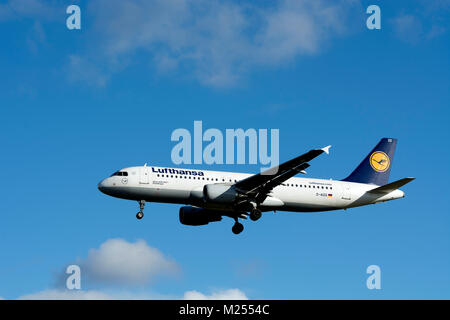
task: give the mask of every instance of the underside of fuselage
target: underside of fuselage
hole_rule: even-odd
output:
[[[208,203],[202,198],[197,195],[193,196],[192,192],[182,190],[142,187],[123,186],[119,187],[104,189],[102,192],[111,196],[122,199],[138,201],[143,200],[147,202],[154,202],[175,204],[186,205],[190,205],[211,210],[217,210],[230,214],[233,212],[239,212],[232,203],[227,205],[223,204],[218,204]],[[261,205],[259,209],[263,212],[278,211],[307,212],[314,212],[329,211],[343,209],[342,207],[320,205],[312,203],[302,203],[300,198],[298,202],[286,202],[280,206],[267,206]]]

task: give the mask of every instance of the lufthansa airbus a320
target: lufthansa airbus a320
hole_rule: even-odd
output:
[[[238,221],[248,217],[253,221],[260,219],[263,212],[274,211],[313,212],[327,211],[352,208],[402,198],[405,193],[398,189],[415,178],[404,178],[388,184],[389,175],[397,142],[395,138],[383,138],[352,173],[346,178],[339,181],[294,177],[298,174],[306,174],[305,170],[310,166],[309,162],[323,153],[329,154],[330,146],[312,150],[265,172],[254,174],[158,167],[146,165],[121,169],[99,183],[98,187],[101,192],[117,198],[138,201],[140,209],[135,217],[142,219],[145,202],[154,202],[183,204],[179,211],[179,219],[182,224],[194,226],[204,225],[221,220],[224,216],[232,218],[235,222],[232,228],[233,233],[240,234],[245,227]]]

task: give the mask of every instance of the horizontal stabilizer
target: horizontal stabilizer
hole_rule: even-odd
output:
[[[389,193],[393,191],[398,189],[404,185],[414,180],[416,178],[411,177],[407,177],[396,181],[368,191],[368,192],[373,193]]]

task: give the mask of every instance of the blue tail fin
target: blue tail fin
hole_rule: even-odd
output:
[[[397,139],[391,138],[383,138],[352,173],[342,181],[356,182],[361,183],[380,185],[384,185],[388,183],[391,168],[397,143]]]

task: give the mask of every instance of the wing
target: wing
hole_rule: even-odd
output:
[[[276,167],[267,170],[261,173],[249,177],[236,183],[235,186],[236,190],[241,194],[253,199],[258,203],[262,203],[270,191],[275,187],[281,184],[285,181],[299,173],[304,173],[304,170],[310,166],[307,162],[315,158],[324,152],[328,154],[330,146],[320,149],[315,149],[286,162]]]

